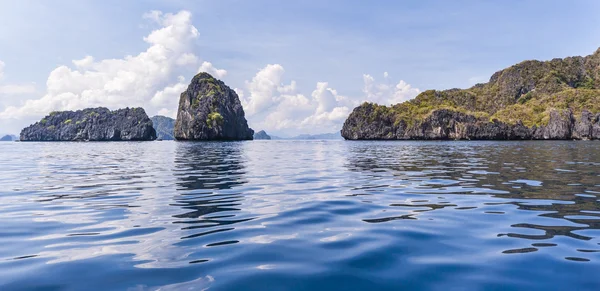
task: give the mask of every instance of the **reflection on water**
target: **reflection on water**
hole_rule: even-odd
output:
[[[355,289],[552,289],[598,290],[600,285],[596,272],[600,267],[600,152],[596,142],[348,142],[257,141],[221,143],[10,143],[0,145],[0,249],[0,290],[63,289],[129,290],[232,289]]]

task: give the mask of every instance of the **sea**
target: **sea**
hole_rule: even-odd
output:
[[[117,142],[46,143],[0,142],[0,290],[419,290],[600,290],[600,141],[294,141],[282,140],[234,142]]]

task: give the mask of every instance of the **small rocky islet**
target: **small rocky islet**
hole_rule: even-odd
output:
[[[254,140],[271,140],[272,138],[263,130],[254,133]]]
[[[175,123],[174,134],[176,140],[253,140],[254,131],[248,125],[242,105],[236,92],[230,88],[221,81],[216,79],[208,73],[199,73],[194,77],[186,90],[180,96],[177,118]]]
[[[106,108],[100,107],[98,108],[91,108],[75,111],[56,111],[51,113],[38,122],[22,130],[20,136],[20,141],[147,141],[156,139],[156,132],[152,125],[152,121],[148,117],[143,108],[128,108],[112,111]]]
[[[600,48],[594,54],[584,57],[577,56],[547,61],[525,61],[493,74],[488,83],[476,85],[468,89],[452,89],[443,91],[429,90],[418,95],[415,99],[391,106],[384,106],[371,103],[364,103],[353,110],[345,122],[341,131],[343,138],[350,140],[533,140],[600,140]]]

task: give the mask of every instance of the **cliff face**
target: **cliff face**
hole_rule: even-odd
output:
[[[90,108],[77,111],[71,111],[53,112],[38,122],[22,130],[20,137],[21,141],[144,141],[156,139],[156,132],[152,126],[152,122],[148,117],[143,108],[129,108],[112,111],[106,108]]]
[[[178,113],[174,131],[175,138],[178,140],[252,140],[254,132],[248,126],[242,106],[236,93],[221,81],[214,78],[209,74],[205,73],[200,73],[193,78],[186,91],[182,93],[180,97]]]
[[[396,125],[393,120],[382,118],[376,118],[371,121],[364,122],[361,118],[355,118],[351,113],[342,130],[342,134],[346,139],[361,140],[377,139],[382,140],[514,140],[555,140],[574,139],[585,140],[600,139],[600,113],[594,115],[585,109],[579,118],[575,118],[573,112],[569,109],[562,111],[555,110],[551,112],[549,121],[546,126],[539,126],[527,127],[521,122],[510,124],[495,119],[491,121],[486,118],[479,118],[472,115],[445,109],[434,111],[421,122],[411,124],[401,121]],[[363,114],[372,114],[372,105],[359,107]]]
[[[163,116],[158,115],[151,118],[153,126],[156,131],[158,139],[167,140],[174,140],[174,130],[175,120],[171,118]]]
[[[415,99],[388,107],[367,103],[355,108],[344,124],[341,135],[347,139],[600,139],[593,129],[598,127],[600,108],[600,49],[591,55],[586,57],[572,57],[544,62],[538,61],[526,61],[495,73],[488,83],[476,85],[468,89],[453,89],[442,91],[429,90],[418,95]]]

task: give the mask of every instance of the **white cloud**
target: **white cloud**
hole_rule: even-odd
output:
[[[328,82],[318,82],[315,89],[309,98],[298,92],[298,85],[296,81],[292,81],[288,84],[283,84],[282,82],[285,71],[282,65],[276,64],[270,64],[259,71],[251,81],[246,81],[246,89],[248,93],[240,89],[235,89],[240,97],[251,126],[258,130],[276,131],[285,130],[293,134],[301,132],[332,132],[340,129],[343,121],[349,113],[350,108],[359,103],[340,95],[335,90],[330,88]]]
[[[176,64],[179,66],[193,65],[197,63],[199,61],[197,56],[192,53],[186,53],[182,55],[176,60]]]
[[[352,102],[347,98],[338,94],[336,90],[329,88],[327,82],[319,82],[316,89],[312,93],[313,101],[315,104],[316,108],[313,114],[307,117],[302,121],[301,125],[306,126],[318,126],[332,128],[342,123],[350,113],[350,107],[354,107],[359,102]]]
[[[129,55],[121,59],[107,59],[96,61],[91,55],[79,60],[73,60],[74,68],[62,65],[51,72],[46,83],[46,94],[40,98],[28,100],[21,106],[10,106],[0,113],[0,119],[15,118],[29,118],[44,115],[53,110],[73,110],[87,107],[104,106],[111,108],[120,108],[128,106],[151,106],[145,109],[150,113],[158,111],[163,106],[177,104],[178,98],[174,100],[167,100],[169,96],[175,96],[175,90],[182,88],[181,78],[177,84],[172,84],[180,68],[197,62],[198,58],[192,53],[194,41],[199,35],[198,31],[191,22],[191,12],[183,11],[175,14],[154,11],[143,16],[161,25],[143,39],[149,46],[145,51],[133,56]]]
[[[173,108],[177,108],[180,94],[187,89],[187,85],[183,76],[178,76],[178,83],[166,87],[162,90],[156,92],[150,101],[151,105],[152,105],[158,108],[162,107]]]
[[[250,124],[255,130],[278,131],[284,131],[291,135],[301,133],[321,133],[338,131],[353,108],[365,101],[387,104],[396,103],[408,100],[416,96],[421,91],[400,80],[395,86],[390,82],[388,72],[384,73],[384,83],[379,83],[372,77],[364,74],[364,96],[357,96],[353,98],[341,95],[326,82],[318,82],[310,97],[298,92],[299,86],[295,80],[286,85],[282,83],[285,71],[280,64],[271,64],[261,69],[251,81],[246,81],[246,90],[235,88],[240,98]]]
[[[206,62],[203,62],[198,71],[198,73],[203,72],[204,72],[208,73],[219,79],[221,79],[227,75],[227,71],[223,69],[218,69],[214,67],[212,63],[208,62],[204,61]]]
[[[421,91],[417,88],[414,88],[401,79],[395,86],[390,80],[389,75],[386,71],[383,75],[385,80],[381,83],[376,82],[375,78],[370,75],[366,74],[363,75],[364,86],[363,91],[365,95],[365,101],[374,102],[383,105],[388,105],[400,103],[411,99],[418,95]]]
[[[246,86],[249,92],[249,95],[247,99],[242,99],[241,101],[244,107],[245,112],[248,116],[252,116],[261,113],[272,105],[277,102],[279,95],[277,94],[280,90],[287,91],[291,88],[292,84],[287,87],[281,85],[282,77],[285,71],[281,65],[277,64],[269,64],[258,72],[253,78],[252,81],[246,81]]]
[[[172,109],[162,108],[157,113],[157,115],[160,115],[173,118],[175,119],[177,115],[177,110]]]
[[[82,59],[78,60],[73,60],[72,63],[77,67],[83,69],[90,67],[94,62],[94,58],[91,56],[87,56]]]

